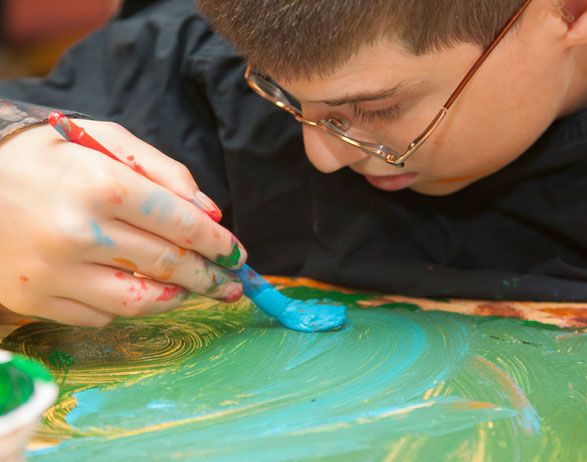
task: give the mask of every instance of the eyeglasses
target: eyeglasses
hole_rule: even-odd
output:
[[[350,124],[337,118],[322,119],[317,122],[305,118],[301,110],[294,105],[282,89],[273,83],[253,71],[250,65],[246,67],[245,78],[249,86],[262,97],[272,102],[277,106],[290,114],[300,123],[320,129],[346,143],[355,147],[368,154],[399,168],[403,167],[406,160],[412,156],[432,135],[446,116],[450,108],[479,68],[516,22],[533,0],[525,0],[521,7],[500,32],[494,40],[477,60],[424,131],[410,143],[403,154],[385,145],[363,141],[349,135]]]

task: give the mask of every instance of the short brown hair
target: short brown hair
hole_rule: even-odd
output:
[[[199,9],[208,17],[215,29],[233,43],[244,58],[258,70],[276,78],[293,79],[327,75],[349,59],[363,46],[374,42],[383,36],[398,39],[414,54],[419,55],[463,42],[473,43],[485,48],[522,4],[524,0],[198,0]]]

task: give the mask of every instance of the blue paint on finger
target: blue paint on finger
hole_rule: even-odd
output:
[[[96,242],[100,245],[110,247],[114,246],[114,241],[109,237],[103,233],[100,227],[96,221],[92,219],[91,224],[92,231]]]
[[[145,215],[157,214],[157,223],[165,223],[170,218],[174,208],[174,200],[171,195],[162,191],[154,191],[142,205],[142,213]]]

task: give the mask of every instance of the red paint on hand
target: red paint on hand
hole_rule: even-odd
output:
[[[86,131],[60,112],[53,112],[49,115],[48,120],[49,124],[55,128],[66,140],[91,149],[98,151],[119,162],[123,163],[120,159],[91,136]]]
[[[29,278],[24,275],[20,275],[19,278],[22,284],[24,284],[28,282],[29,280]]]
[[[213,200],[200,191],[196,191],[193,198],[189,201],[191,202],[204,212],[212,219],[216,222],[220,221],[222,217],[222,212]]]
[[[149,178],[148,174],[147,173],[144,169],[139,163],[135,161],[136,162],[132,162],[130,166],[131,166],[132,169],[143,176]]]
[[[156,300],[157,301],[170,301],[176,298],[185,291],[181,287],[175,286],[168,286],[163,288],[163,290],[159,296]]]
[[[230,303],[236,302],[238,300],[243,296],[244,290],[242,286],[239,286],[236,288],[227,295],[224,300],[225,302]]]

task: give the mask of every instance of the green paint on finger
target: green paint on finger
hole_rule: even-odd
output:
[[[221,266],[231,268],[237,266],[241,257],[241,253],[238,244],[235,242],[233,242],[233,247],[231,253],[228,255],[216,257],[215,263]]]

